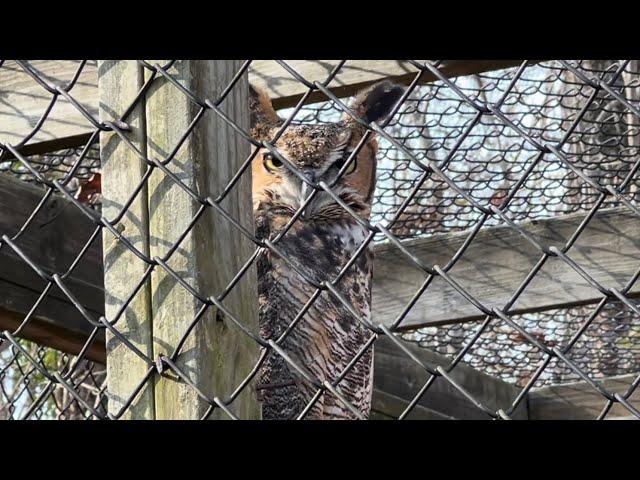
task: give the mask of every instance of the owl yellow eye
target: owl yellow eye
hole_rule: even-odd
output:
[[[349,175],[355,171],[357,167],[357,163],[356,159],[353,159],[353,160],[349,165],[344,173],[345,175]],[[343,167],[346,162],[346,159],[342,160],[340,160],[336,162],[335,162],[334,166],[339,170]]]
[[[283,164],[280,160],[276,158],[270,153],[265,153],[263,156],[263,163],[266,169],[270,172],[274,172],[281,168]]]

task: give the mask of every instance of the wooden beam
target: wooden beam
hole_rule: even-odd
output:
[[[488,227],[480,233],[450,273],[453,277],[488,306],[503,306],[539,257],[539,252],[526,240],[509,227]],[[637,267],[640,221],[624,207],[599,211],[569,252],[570,256],[605,285],[620,287],[631,277]],[[50,271],[58,271],[69,264],[92,233],[93,226],[77,209],[56,195],[35,221],[17,243],[33,258]],[[377,245],[374,273],[373,304],[373,319],[389,324],[395,320],[421,285],[426,276],[391,245]],[[560,259],[550,259],[516,303],[514,311],[523,313],[593,303],[599,300],[599,293]],[[440,278],[436,278],[410,311],[401,327],[407,329],[428,325],[437,325],[481,319],[483,315]],[[6,245],[0,249],[0,291],[5,292],[0,298],[0,307],[26,314],[46,284]],[[40,188],[0,175],[0,232],[14,235],[44,194]],[[78,280],[68,279],[85,306],[98,316],[104,314],[100,241],[96,241],[77,269]],[[428,265],[445,265],[469,234],[462,232],[408,241],[404,244]],[[62,292],[54,288],[38,313],[60,327],[87,334],[92,330]],[[581,213],[525,223],[524,227],[547,245],[562,245],[575,230],[584,217]],[[631,296],[638,296],[637,286],[631,292]],[[62,253],[52,256],[59,248]]]
[[[461,261],[468,264],[451,274],[462,283],[468,281],[471,289],[481,279],[479,298],[504,299],[527,272],[533,258],[526,241],[506,227],[492,227],[481,232]],[[599,212],[569,254],[602,282],[619,286],[630,277],[637,264],[637,220],[625,207]],[[69,202],[55,194],[43,207],[33,223],[15,242],[49,273],[64,270],[73,260],[93,231],[93,225]],[[62,292],[54,288],[22,333],[22,337],[73,354],[80,351],[92,329]],[[376,412],[396,416],[427,379],[427,374],[382,337],[376,344]],[[12,331],[17,328],[46,285],[6,244],[0,250],[0,328]],[[603,398],[583,383],[534,389],[530,398],[531,418],[595,418],[604,404]],[[555,260],[537,286],[523,296],[522,309],[528,311],[597,300],[598,295],[579,278],[571,280],[572,270]],[[380,309],[380,305],[413,293],[421,277],[388,246],[377,246],[374,291],[374,318],[390,314]],[[0,232],[14,235],[43,197],[45,189],[0,174]],[[103,300],[101,243],[99,237],[67,282],[81,301],[96,317],[104,313],[99,306]],[[445,286],[434,283],[425,296],[415,307],[421,313],[416,324],[441,323],[474,318],[473,310]],[[477,409],[439,378],[420,404],[426,410],[418,416],[434,413],[468,419],[478,414]],[[463,233],[406,242],[410,250],[425,261],[445,262],[465,238]],[[542,240],[560,245],[584,217],[579,214],[525,224],[525,228]],[[621,392],[629,385],[632,375],[605,380],[603,384],[610,391]],[[104,342],[96,341],[88,351],[88,359],[101,362],[105,360]],[[488,395],[503,382],[482,377],[474,386]],[[416,353],[432,364],[446,364],[445,360],[423,349],[412,347]],[[447,314],[434,303],[427,303],[428,295],[448,299]],[[401,282],[405,284],[405,292],[389,298],[388,288]],[[455,370],[465,373],[465,382],[478,375],[472,368],[462,365]],[[611,419],[627,416],[626,410],[616,404],[610,415]],[[515,393],[510,385],[500,407]],[[638,406],[637,392],[630,400]],[[405,305],[403,300],[397,304],[397,309]]]
[[[387,78],[397,83],[407,85],[414,79],[419,70],[407,61],[397,60],[347,60],[328,87],[334,94],[341,98],[352,96],[362,89],[375,82]],[[274,61],[253,61],[250,73],[250,81],[268,92],[276,109],[286,108],[294,106],[309,88],[289,73],[285,68]],[[446,76],[451,78],[518,66],[523,60],[445,60],[439,70]],[[332,71],[341,61],[336,60],[286,60],[285,63],[310,83],[317,82],[324,82]],[[309,97],[306,103],[313,103],[328,99],[321,91],[315,91]],[[427,71],[420,79],[420,84],[428,84],[438,79]],[[427,60],[418,60],[419,63]]]
[[[0,68],[0,143],[19,144],[36,126],[51,104],[54,95],[48,91],[26,72],[16,61],[6,60]],[[63,95],[59,95],[42,126],[29,141],[24,153],[43,153],[52,148],[65,148],[84,144],[93,128],[89,120],[68,100]],[[98,113],[97,60],[92,60],[87,62],[75,84],[69,93],[79,103],[97,118]],[[64,87],[72,80],[81,64],[79,60],[37,60],[24,62],[51,85]]]
[[[399,417],[409,404],[409,401],[401,398],[393,394],[376,389],[373,392],[371,413],[369,419],[372,420],[394,420]],[[454,418],[435,411],[418,404],[411,409],[406,418],[408,420],[455,420]]]
[[[54,96],[29,75],[14,61],[5,61],[0,70],[0,143],[18,144],[35,128]],[[65,98],[60,95],[42,127],[21,150],[24,155],[39,154],[65,148],[83,146],[87,141],[94,128],[87,118]],[[389,78],[398,83],[407,84],[412,80],[418,70],[406,61],[388,60],[348,60],[328,87],[339,97],[348,97],[370,84],[384,78]],[[279,109],[294,106],[308,88],[274,60],[254,60],[249,71],[249,81],[265,88],[273,100],[274,106]],[[98,117],[98,80],[97,61],[91,59],[84,67],[75,85],[68,94],[96,118]],[[74,77],[81,62],[76,60],[40,60],[25,62],[52,85],[64,86]],[[517,66],[523,60],[445,60],[440,69],[446,76],[453,77]],[[285,62],[309,82],[324,82],[339,60],[289,60]],[[323,93],[316,91],[308,99],[309,104],[327,99]],[[430,83],[436,79],[432,74],[424,74],[420,83]]]
[[[413,399],[431,376],[387,337],[379,337],[374,346],[374,389],[397,398],[407,403]],[[507,409],[520,392],[519,388],[478,371],[462,362],[451,372],[451,376],[475,398],[494,411],[502,408]],[[476,406],[445,379],[438,377],[417,404],[442,416],[458,419],[490,419],[490,417]],[[403,343],[423,362],[433,367],[446,366],[450,363],[450,359],[408,342]],[[374,408],[381,412],[397,418],[399,408],[403,404],[388,398],[382,398]],[[515,419],[527,419],[527,407],[525,399],[511,417]]]
[[[53,194],[40,208],[30,224],[13,242],[47,274],[65,273],[95,231],[96,226],[72,204],[60,196]],[[0,308],[23,316],[28,313],[44,290],[47,283],[6,243],[0,247]],[[3,173],[0,177],[0,235],[6,234],[10,238],[20,231],[23,225],[45,196],[45,189],[19,180]],[[93,242],[90,248],[69,277],[64,278],[64,283],[80,301],[87,311],[97,319],[104,312],[104,294],[102,280],[101,240],[98,236]],[[77,338],[77,334],[88,336],[93,328],[61,290],[55,285],[49,292],[34,314],[43,329],[50,325],[59,333],[63,329],[70,332],[69,337]]]
[[[607,402],[605,398],[591,386],[582,381],[533,389],[529,393],[529,403],[530,419],[535,420],[595,420],[602,411]],[[623,394],[637,377],[637,373],[596,380],[603,388],[612,393]],[[631,418],[638,419],[619,403],[615,403],[605,418],[610,420]],[[636,409],[640,409],[640,389],[634,392],[628,400]]]
[[[499,226],[481,230],[464,254],[449,272],[450,276],[487,307],[503,307],[541,256],[541,252],[511,227]],[[624,206],[599,211],[567,254],[605,287],[621,288],[640,266],[640,219]],[[377,246],[374,273],[373,300],[373,319],[378,322],[393,323],[425,280],[426,274],[413,265],[397,248],[388,244]],[[519,298],[511,312],[524,313],[594,303],[601,299],[601,294],[560,258],[550,258]],[[482,319],[484,315],[441,277],[436,277],[404,319],[401,328],[408,329],[428,325],[438,325]],[[460,232],[404,242],[408,249],[428,266],[446,265],[466,239],[469,232]],[[522,223],[522,227],[545,245],[562,247],[585,217],[582,213]],[[640,284],[631,289],[631,296],[637,296],[640,291]]]
[[[38,344],[56,349],[76,356],[85,346],[87,339],[86,334],[68,330],[42,318],[37,317],[30,320],[21,331],[20,337],[34,342]],[[24,319],[24,314],[0,308],[0,330],[6,330],[13,332],[20,326]],[[104,342],[94,340],[87,350],[85,358],[102,364],[106,364],[106,352]]]

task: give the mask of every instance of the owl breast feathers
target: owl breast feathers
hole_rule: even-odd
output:
[[[368,220],[375,186],[377,142],[371,135],[354,155],[366,129],[347,114],[338,123],[323,125],[290,124],[276,142],[272,142],[284,122],[276,113],[266,93],[251,86],[251,134],[257,140],[273,143],[279,155],[275,155],[266,148],[260,148],[252,163],[253,203],[256,234],[261,239],[273,239],[289,224],[296,213],[302,211],[285,234],[275,242],[277,252],[265,249],[258,259],[259,322],[262,339],[275,341],[290,361],[272,349],[259,372],[257,388],[263,419],[350,419],[369,416],[371,405],[373,362],[373,348],[362,349],[373,335],[337,297],[327,290],[318,290],[315,286],[334,281],[370,233],[327,192],[312,187],[322,181],[331,186],[332,192],[362,219]],[[370,312],[373,257],[371,248],[366,248],[334,287],[362,318],[369,320]],[[365,122],[378,121],[386,117],[402,95],[403,89],[388,82],[382,82],[359,94],[349,107]],[[336,388],[349,406],[327,389],[318,396],[319,388],[307,379],[290,363],[295,363],[318,383],[338,383]],[[360,354],[359,358],[345,373],[345,369]]]

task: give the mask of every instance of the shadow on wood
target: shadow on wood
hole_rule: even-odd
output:
[[[431,376],[428,372],[410,358],[391,340],[381,336],[376,342],[374,348],[374,389],[379,392],[374,395],[373,409],[382,415],[396,417],[416,395]],[[427,411],[417,411],[416,415],[426,418],[442,418],[486,420],[490,418],[444,378],[437,378],[417,404]],[[451,372],[451,376],[469,393],[487,407],[495,411],[508,408],[519,393],[521,389],[516,386],[482,373],[465,364],[461,363]],[[450,359],[407,342],[403,343],[422,361],[433,368],[437,366],[445,367],[450,363]],[[525,398],[511,417],[515,419],[527,419],[527,403]]]
[[[575,382],[566,384],[544,387],[532,390],[529,395],[530,420],[594,420],[599,416],[608,401],[591,386],[585,382]],[[637,373],[596,380],[604,389],[611,393],[623,394],[637,377]],[[605,418],[610,420],[621,419],[637,419],[625,407],[615,402]],[[636,409],[640,409],[640,390],[637,390],[627,399]]]
[[[516,231],[506,225],[482,229],[450,272],[450,276],[487,307],[502,309],[543,254]],[[633,276],[639,265],[640,249],[640,219],[624,206],[599,211],[566,254],[604,286],[620,288]],[[391,244],[377,246],[374,273],[373,300],[373,318],[388,325],[394,322],[427,278],[426,274],[415,266],[406,256]],[[549,259],[518,299],[511,312],[523,313],[595,303],[601,299],[603,295],[558,257]],[[485,316],[441,277],[436,277],[405,317],[399,328],[406,329],[429,325],[439,325],[481,319]],[[402,242],[411,252],[427,265],[445,266],[463,244],[470,232],[441,234],[426,238]],[[571,237],[585,217],[583,214],[572,214],[548,219],[524,222],[520,225],[543,245],[561,247]],[[636,284],[629,296],[637,296],[640,291],[640,284]]]
[[[17,62],[8,60],[0,67],[0,126],[0,143],[18,144],[32,132],[53,101],[53,95],[28,74]],[[35,154],[84,145],[95,128],[87,118],[63,96],[59,94],[44,124],[21,150],[22,154]],[[348,60],[328,87],[339,97],[348,97],[371,83],[386,78],[402,84],[408,84],[419,70],[405,61],[385,60]],[[275,108],[287,108],[296,104],[308,88],[273,60],[254,60],[249,71],[249,81],[266,89],[273,101]],[[98,118],[98,83],[97,60],[90,60],[83,68],[74,87],[69,91],[69,95],[96,119]],[[36,60],[25,62],[30,68],[52,86],[65,87],[74,77],[80,65],[79,60]],[[523,60],[446,60],[440,67],[443,74],[450,77],[473,74],[515,66]],[[287,60],[286,64],[294,69],[308,82],[324,82],[334,67],[339,64],[339,60]],[[308,99],[307,103],[327,100],[323,93],[315,90]],[[431,73],[424,73],[419,83],[432,83],[436,79]]]
[[[97,227],[71,203],[55,194],[48,197],[30,224],[14,241],[15,245],[47,274],[57,273],[61,275],[67,271],[92,236]],[[69,353],[78,353],[93,329],[67,296],[55,284],[35,311],[35,320],[30,320],[28,329],[23,332],[23,336]],[[0,246],[0,312],[0,328],[13,331],[37,302],[47,284],[7,243]],[[0,233],[11,237],[20,231],[25,222],[47,194],[45,189],[20,181],[8,175],[0,175]],[[66,285],[96,321],[104,311],[104,301],[101,239],[98,235],[71,275],[63,280]],[[104,334],[95,341],[100,345],[92,350],[92,360],[100,360],[104,353]]]

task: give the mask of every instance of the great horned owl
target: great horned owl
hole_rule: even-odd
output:
[[[368,232],[326,192],[320,190],[285,235],[277,243],[277,248],[297,269],[290,266],[271,250],[260,257],[258,263],[259,315],[260,333],[263,338],[276,340],[303,309],[316,290],[296,269],[315,282],[332,281],[362,244]],[[326,289],[318,297],[280,345],[292,361],[305,368],[319,380],[333,382],[343,371],[370,337],[372,333],[350,314],[347,308]],[[324,181],[330,185],[364,134],[366,128],[346,114],[340,122],[322,125],[290,124],[275,144],[276,149],[312,182]],[[283,229],[311,192],[311,188],[266,149],[261,148],[252,164],[254,218],[258,238],[272,238]],[[263,419],[293,419],[299,417],[318,389],[307,381],[278,354],[271,351],[260,372],[257,388]],[[364,220],[369,218],[375,185],[377,143],[373,136],[362,146],[356,158],[331,190]],[[336,288],[364,318],[369,319],[370,315],[373,252],[369,247],[349,269]],[[338,391],[367,418],[371,407],[373,367],[373,353],[370,347],[338,385]],[[403,93],[403,88],[383,81],[359,94],[350,107],[359,117],[368,122],[384,119]],[[276,113],[267,94],[251,86],[251,132],[254,139],[270,141],[284,122]],[[351,419],[357,417],[333,394],[326,390],[304,417],[308,419]]]

